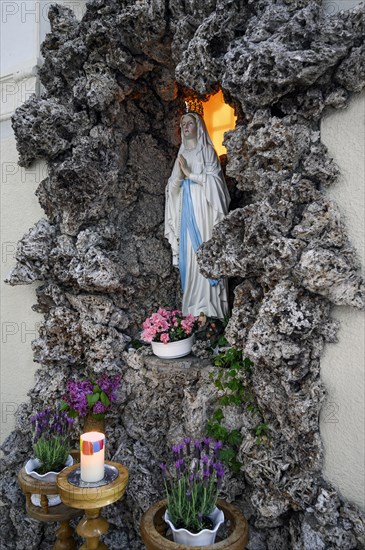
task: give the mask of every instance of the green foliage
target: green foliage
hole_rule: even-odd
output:
[[[87,401],[89,406],[91,407],[99,400],[100,396],[100,392],[96,392],[98,393],[88,394],[86,395]]]
[[[59,472],[65,465],[70,450],[70,446],[68,438],[63,436],[55,436],[51,439],[48,439],[42,435],[34,445],[34,450],[36,458],[38,458],[41,463],[37,471],[42,475],[51,471]]]
[[[79,413],[77,411],[73,410],[70,409],[68,404],[63,400],[61,400],[59,409],[62,411],[68,412],[67,413],[70,418],[75,418],[77,417]]]
[[[255,435],[257,436],[256,441],[257,445],[259,445],[262,441],[266,441],[267,439],[268,434],[269,430],[269,425],[266,423],[259,423],[255,428]]]
[[[203,521],[214,509],[217,498],[217,493],[216,484],[211,478],[205,488],[202,483],[194,481],[193,483],[189,483],[189,475],[184,475],[173,483],[165,482],[167,498],[167,507],[172,523],[178,528],[183,527],[193,533],[197,533],[205,528]],[[198,513],[201,513],[203,517],[199,519]]]
[[[74,420],[66,413],[58,410],[54,411],[47,408],[36,413],[30,420],[34,431],[33,442],[33,446],[36,458],[38,458],[41,463],[37,470],[39,474],[44,474],[50,471],[60,471],[64,466],[68,456],[70,448],[70,430]]]
[[[242,441],[241,433],[236,429],[230,430],[223,426],[224,417],[224,407],[231,406],[244,407],[244,409],[254,415],[260,412],[257,406],[256,400],[251,388],[250,381],[253,370],[253,363],[247,358],[243,358],[241,351],[234,348],[229,348],[225,353],[221,353],[213,360],[213,364],[220,369],[217,373],[211,373],[210,377],[218,390],[224,392],[218,401],[219,405],[208,422],[207,427],[207,432],[209,436],[221,440],[224,446],[220,455],[221,459],[231,468],[233,472],[238,473],[242,465],[237,458],[237,453]],[[260,423],[255,428],[256,441],[259,445],[262,441],[266,441],[269,428],[268,423]]]
[[[130,343],[130,347],[137,350],[144,346],[143,344],[140,340],[136,339],[132,339]]]

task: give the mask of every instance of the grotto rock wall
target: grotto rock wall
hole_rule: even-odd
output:
[[[243,350],[255,364],[251,383],[262,420],[269,424],[268,444],[258,446],[252,432],[253,419],[244,409],[227,420],[241,431],[243,442],[238,454],[244,466],[239,476],[227,478],[226,495],[245,511],[251,522],[251,550],[267,549],[362,548],[365,543],[365,528],[359,511],[346,502],[321,478],[322,456],[318,416],[325,392],[319,376],[321,353],[325,342],[336,342],[336,325],[330,318],[331,303],[364,309],[364,283],[358,274],[358,262],[335,204],[320,189],[333,183],[339,173],[320,140],[319,121],[325,107],[345,108],[351,93],[361,91],[365,78],[360,61],[363,46],[363,12],[361,7],[330,17],[324,15],[320,1],[212,0],[207,2],[91,0],[80,23],[68,9],[53,6],[50,10],[51,31],[41,48],[45,61],[39,75],[46,92],[40,97],[32,97],[16,112],[13,122],[22,167],[41,157],[48,162],[49,174],[36,191],[45,216],[19,241],[16,266],[8,279],[14,285],[40,281],[35,309],[45,315],[39,337],[33,344],[35,359],[42,365],[28,404],[19,409],[16,430],[5,443],[2,481],[7,504],[3,522],[4,548],[23,548],[25,539],[35,547],[50,545],[50,529],[38,525],[31,533],[16,506],[23,501],[16,484],[16,472],[30,451],[29,414],[61,397],[68,376],[103,371],[123,373],[124,385],[118,411],[112,412],[107,432],[111,455],[130,467],[131,480],[127,500],[107,510],[115,529],[110,532],[110,548],[139,550],[138,523],[142,511],[161,494],[156,469],[163,445],[177,440],[184,429],[198,435],[210,414],[216,397],[205,371],[211,367],[198,361],[178,373],[175,380],[143,353],[126,351],[142,320],[158,306],[175,306],[179,301],[178,280],[163,233],[164,190],[178,146],[178,117],[183,92],[206,96],[220,87],[238,114],[237,127],[226,135],[227,174],[245,197],[245,206],[232,211],[198,252],[201,269],[206,276],[239,278],[226,335],[231,344]]]

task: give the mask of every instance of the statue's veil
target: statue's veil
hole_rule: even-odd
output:
[[[188,115],[192,117],[196,120],[197,126],[197,151],[209,145],[214,149],[214,147],[205,125],[203,118],[198,114],[194,112],[183,113],[182,117]],[[179,151],[179,155],[185,147],[185,141],[183,133],[181,126],[181,120],[180,118],[181,138],[181,146]]]

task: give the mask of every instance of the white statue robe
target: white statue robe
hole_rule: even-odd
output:
[[[227,213],[230,199],[219,161],[212,145],[198,146],[191,150],[187,148],[182,144],[179,153],[184,156],[191,172],[190,178],[191,182],[190,188],[195,217],[203,243],[211,238],[213,226],[223,219]],[[183,294],[182,310],[184,315],[191,314],[196,316],[203,312],[208,316],[223,319],[225,314],[229,312],[226,280],[221,280],[216,286],[212,286],[207,278],[200,273],[196,258],[196,254],[191,244],[189,231],[187,237],[187,268],[185,286]],[[172,174],[168,182],[166,189],[165,234],[172,248],[173,258],[173,264],[178,266],[182,195],[182,181],[179,177],[179,169],[178,160],[176,159]]]

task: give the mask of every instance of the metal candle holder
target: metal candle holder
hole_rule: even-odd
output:
[[[67,481],[71,484],[77,487],[82,488],[95,488],[103,486],[109,484],[118,478],[119,474],[118,469],[111,465],[105,464],[104,467],[104,478],[96,482],[86,482],[81,479],[81,469],[82,468],[78,467],[69,473],[67,477]]]

